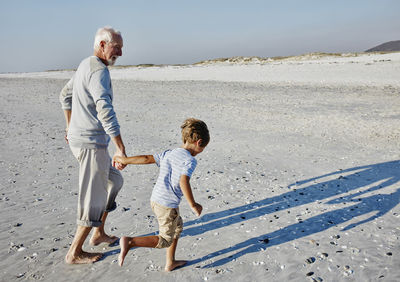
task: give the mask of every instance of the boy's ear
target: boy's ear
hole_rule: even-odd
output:
[[[196,145],[200,147],[202,146],[203,141],[204,140],[200,139],[196,141]]]

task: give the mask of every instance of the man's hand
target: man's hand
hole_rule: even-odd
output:
[[[119,163],[123,165],[127,165],[127,158],[119,155],[114,155],[113,158],[113,163]]]
[[[112,165],[119,170],[123,170],[126,166],[126,164],[123,164],[117,160],[121,157],[126,157],[126,154],[121,152],[121,151],[118,150],[114,155],[113,158]]]
[[[125,151],[125,147],[122,140],[121,135],[119,135],[117,136],[112,138],[112,140],[115,145],[117,150],[116,151],[113,157],[112,165],[119,170],[122,170],[127,166],[123,164],[116,161],[114,161],[114,157],[119,156],[123,157],[127,157]]]
[[[65,135],[64,138],[67,144],[69,144],[68,137],[67,138],[70,123],[72,112],[71,110],[64,110],[64,114],[66,123]]]
[[[201,205],[197,203],[194,203],[194,207],[193,205],[191,208],[196,215],[199,216],[201,215],[202,209],[203,209]]]

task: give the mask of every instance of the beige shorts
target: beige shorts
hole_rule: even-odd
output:
[[[78,161],[80,166],[79,169],[79,187],[77,224],[81,226],[93,227],[97,227],[101,225],[101,218],[104,212],[108,212],[114,210],[116,207],[115,199],[123,184],[123,179],[121,173],[111,165],[111,158],[109,155],[107,148],[87,149],[74,147],[70,146],[71,151]]]
[[[159,226],[159,240],[156,248],[164,248],[169,247],[172,243],[173,239],[178,239],[183,229],[183,221],[179,213],[179,208],[169,208],[152,201],[151,203],[151,207],[153,211],[157,218]]]

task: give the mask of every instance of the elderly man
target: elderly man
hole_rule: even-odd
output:
[[[89,242],[93,246],[102,243],[112,244],[119,239],[114,236],[110,236],[105,233],[104,226],[108,213],[116,208],[115,199],[123,184],[123,179],[120,172],[125,166],[118,163],[113,163],[108,152],[108,145],[111,138],[116,147],[115,155],[126,156],[125,149],[120,133],[119,125],[112,104],[113,94],[110,75],[107,66],[113,65],[118,57],[122,55],[123,41],[120,32],[110,27],[104,27],[97,31],[94,44],[94,55],[83,60],[74,75],[62,90],[60,94],[60,100],[65,116],[67,127],[66,140],[73,154],[79,163],[79,187],[77,229],[74,239],[64,260],[69,264],[93,263],[101,258],[102,253],[90,253],[82,251],[82,246],[92,228],[96,227]]]

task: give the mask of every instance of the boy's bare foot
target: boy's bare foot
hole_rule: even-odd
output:
[[[128,252],[130,248],[130,246],[129,242],[130,238],[128,237],[123,236],[120,240],[120,253],[118,257],[118,265],[122,267],[124,260],[124,259]]]
[[[180,260],[178,261],[174,261],[170,264],[167,264],[165,267],[165,271],[169,272],[179,267],[183,266],[188,262],[184,260]]]
[[[102,243],[106,243],[109,245],[111,245],[118,241],[119,238],[115,236],[110,236],[106,234],[101,234],[103,235],[95,236],[95,235],[90,239],[89,244],[92,246],[96,246]]]
[[[102,255],[101,253],[90,253],[82,251],[81,253],[77,255],[73,255],[68,253],[67,254],[65,258],[65,262],[68,264],[88,264],[93,263],[101,259]]]

